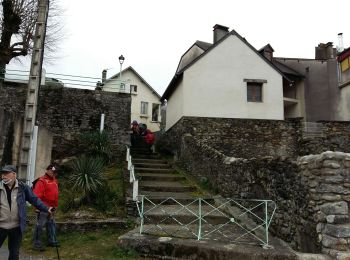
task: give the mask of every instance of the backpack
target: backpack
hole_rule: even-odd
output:
[[[39,181],[40,177],[39,177],[33,181],[32,184],[32,185],[31,189],[34,190],[36,183]]]

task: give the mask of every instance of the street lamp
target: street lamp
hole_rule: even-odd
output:
[[[124,88],[124,84],[122,85],[122,65],[125,59],[123,55],[121,55],[120,57],[119,55],[120,70],[120,76],[119,74],[120,82],[120,88],[121,90],[123,85],[123,89]]]

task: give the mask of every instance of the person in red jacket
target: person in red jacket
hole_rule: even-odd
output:
[[[144,140],[146,144],[151,151],[152,147],[152,146],[155,140],[154,134],[148,129],[145,130]]]
[[[58,196],[59,192],[57,179],[56,179],[58,171],[58,164],[50,164],[46,169],[45,174],[37,180],[33,186],[33,191],[43,202],[46,206],[56,208],[58,207]],[[41,236],[44,226],[46,226],[48,245],[52,247],[58,246],[58,242],[56,236],[56,225],[53,217],[45,212],[38,212],[36,225],[33,236],[33,249],[36,250],[42,251],[45,249],[41,241]]]

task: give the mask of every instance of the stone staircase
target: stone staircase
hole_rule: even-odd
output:
[[[163,159],[161,159],[159,155],[153,153],[146,148],[140,145],[141,146],[133,147],[131,149],[132,162],[134,166],[136,176],[139,181],[139,194],[147,196],[153,202],[158,203],[171,197],[182,203],[187,203],[195,199],[194,193],[197,192],[197,187],[189,182],[185,176],[180,174],[169,165],[167,161]],[[169,206],[170,201],[166,202]]]
[[[271,245],[269,250],[263,249],[258,243],[247,240],[236,243],[227,239],[232,234],[236,237],[242,235],[242,229],[235,225],[227,225],[231,220],[231,216],[235,216],[232,220],[238,222],[240,226],[250,229],[256,224],[242,213],[242,209],[225,203],[223,198],[213,197],[201,191],[196,184],[189,180],[182,174],[173,169],[169,163],[158,155],[153,153],[144,147],[140,146],[131,148],[132,161],[139,184],[139,194],[145,196],[144,203],[144,212],[147,212],[147,217],[144,216],[143,231],[140,235],[140,226],[119,237],[118,244],[124,248],[134,250],[145,256],[151,256],[157,259],[236,259],[255,260],[260,259],[283,260],[287,259],[322,260],[330,260],[327,256],[321,255],[305,254],[294,252],[288,245],[276,238],[270,236],[269,245]],[[201,212],[202,225],[201,223],[202,236],[201,240],[197,240],[196,236],[198,232],[198,212]],[[263,230],[255,229],[252,233],[258,235]],[[219,226],[225,227],[218,232],[214,230]],[[197,201],[199,197],[203,199],[201,204]],[[215,210],[216,206],[221,210]]]

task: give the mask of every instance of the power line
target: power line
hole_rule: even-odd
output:
[[[84,78],[100,80],[102,79],[100,78],[85,76],[75,75],[68,74],[64,74],[54,73],[46,72],[46,75],[56,75],[60,76],[73,77]],[[23,70],[8,69],[4,70],[7,72],[8,71],[20,72],[24,72],[28,73],[31,71]]]

